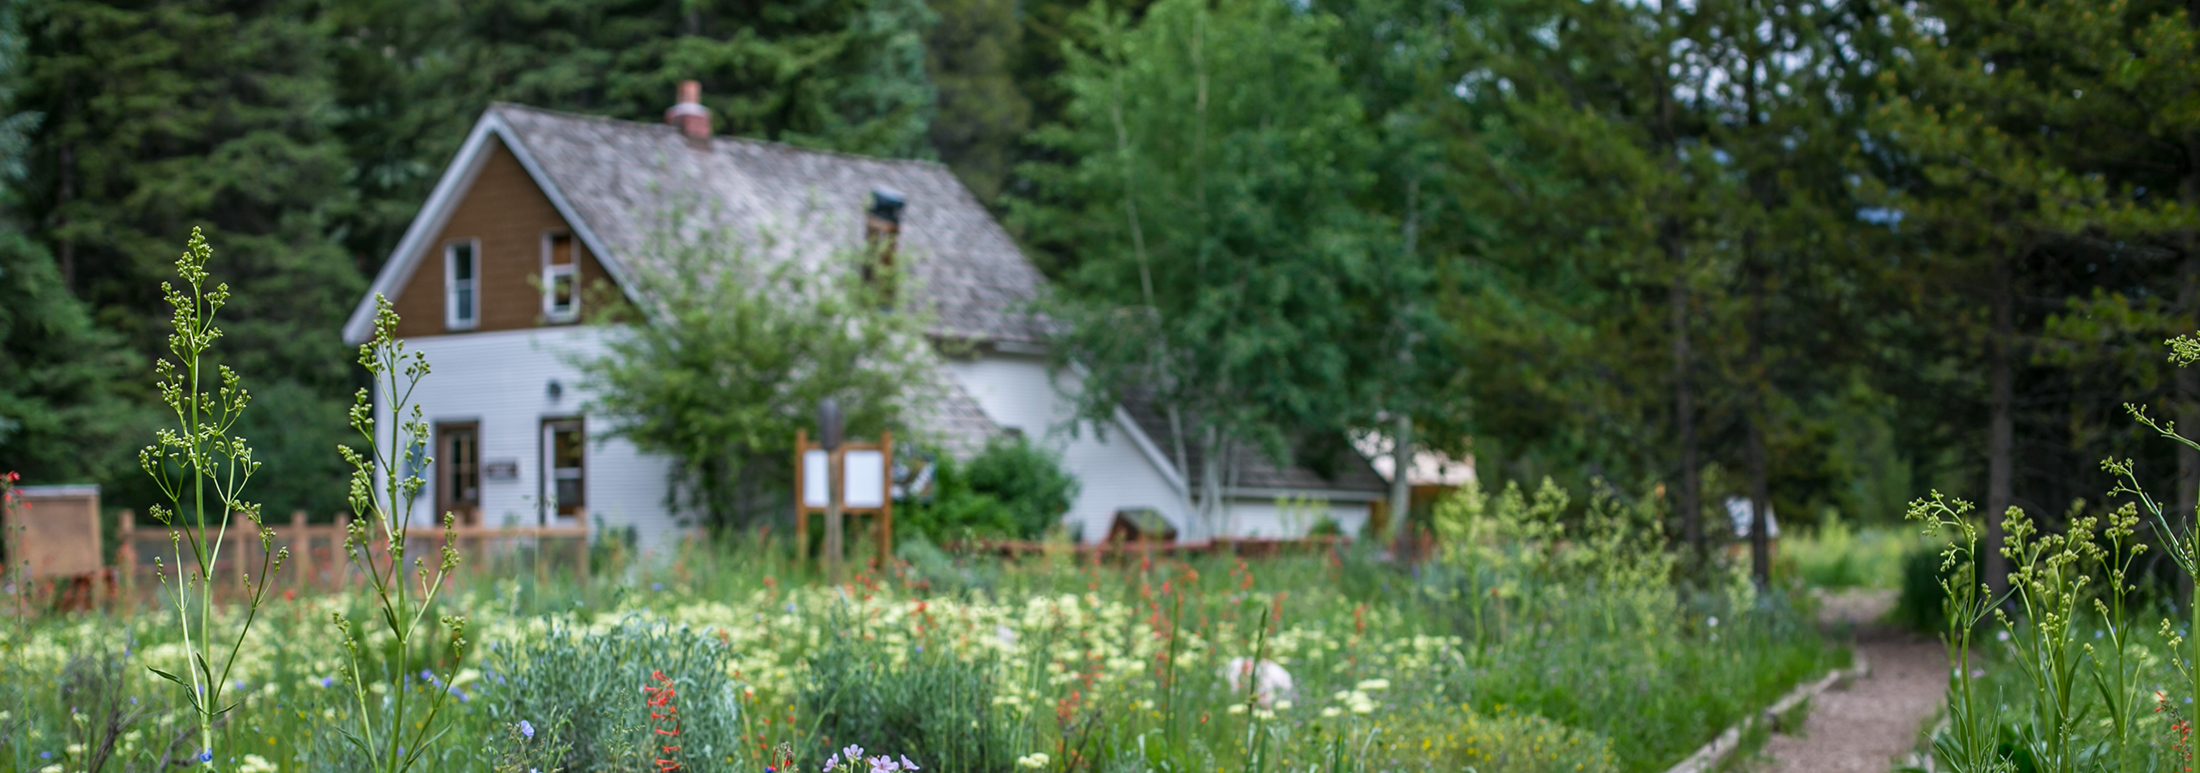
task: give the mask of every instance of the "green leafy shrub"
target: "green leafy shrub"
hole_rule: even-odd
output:
[[[982,452],[965,463],[944,455],[937,462],[933,501],[915,506],[906,521],[909,527],[935,539],[978,538],[1036,538],[1055,525],[1077,494],[1078,481],[1061,468],[1058,456],[1016,435],[991,439]]]
[[[1912,549],[1904,556],[1901,568],[1900,591],[1893,614],[1894,620],[1910,630],[1922,633],[1937,633],[1944,627],[1946,619],[1944,606],[1948,596],[1943,583],[1953,578],[1953,572],[1942,570],[1942,548],[1931,545],[1922,545]],[[1983,567],[1974,567],[1974,576],[1983,576]]]
[[[568,771],[651,769],[651,761],[662,757],[660,736],[651,729],[651,709],[643,689],[654,685],[653,675],[661,674],[674,686],[679,727],[676,760],[684,771],[733,770],[739,741],[738,706],[728,675],[729,647],[685,626],[641,623],[630,619],[599,634],[553,622],[548,630],[518,646],[493,644],[488,671],[480,681],[490,720],[513,727],[524,721],[539,734],[531,740],[571,745],[564,755]]]

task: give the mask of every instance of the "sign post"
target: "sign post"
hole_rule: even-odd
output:
[[[828,492],[825,516],[824,558],[828,582],[836,585],[841,582],[841,563],[843,556],[843,521],[840,506],[842,498],[834,484],[842,480],[840,455],[836,452],[840,444],[842,431],[842,417],[836,400],[828,397],[819,401],[818,418],[821,445],[828,456],[825,479]]]
[[[826,514],[827,542],[823,551],[829,575],[837,581],[836,570],[843,540],[834,540],[836,532],[845,538],[845,518],[854,515],[873,515],[878,557],[882,564],[891,556],[892,534],[892,433],[882,433],[878,443],[847,441],[828,452],[822,443],[812,442],[806,431],[797,430],[795,457],[798,555],[807,557],[808,519],[813,512]],[[844,528],[833,529],[836,514]]]

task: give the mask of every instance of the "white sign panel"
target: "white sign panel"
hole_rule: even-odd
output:
[[[804,453],[803,462],[802,499],[805,506],[815,508],[823,508],[829,505],[827,498],[828,493],[827,476],[829,472],[827,452],[820,450],[809,450]]]
[[[851,450],[844,452],[842,464],[844,474],[843,505],[852,508],[876,508],[885,505],[886,479],[884,454],[878,450]]]

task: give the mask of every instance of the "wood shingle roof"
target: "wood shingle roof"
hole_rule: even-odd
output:
[[[863,248],[864,216],[874,190],[889,189],[904,196],[898,252],[912,277],[915,299],[931,307],[935,335],[969,341],[1043,343],[1045,329],[1030,308],[1045,280],[1008,235],[947,167],[933,162],[873,158],[723,136],[691,141],[673,126],[600,118],[500,103],[489,108],[549,184],[556,189],[614,262],[637,267],[676,212],[692,225],[733,230],[792,259],[819,260],[835,251]]]

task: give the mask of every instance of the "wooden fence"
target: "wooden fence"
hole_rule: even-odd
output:
[[[213,568],[221,589],[240,590],[247,574],[258,575],[269,552],[288,548],[289,556],[273,583],[273,589],[303,592],[338,589],[364,583],[366,578],[358,561],[345,555],[344,546],[351,519],[341,514],[331,524],[308,524],[305,512],[293,512],[288,525],[269,524],[273,535],[263,549],[258,527],[242,516],[235,517]],[[565,527],[511,528],[460,526],[448,533],[450,544],[459,551],[462,560],[451,581],[461,585],[483,577],[496,578],[533,574],[539,583],[556,574],[586,579],[589,561],[589,528],[578,525]],[[124,595],[133,599],[146,588],[158,588],[157,566],[164,565],[172,579],[178,554],[186,563],[193,560],[188,544],[176,547],[166,526],[137,526],[134,513],[125,509],[118,518],[116,568]],[[406,530],[403,536],[408,573],[415,557],[435,566],[447,539],[444,529],[420,527]],[[388,566],[389,543],[378,529],[369,529],[367,549],[375,566]]]
[[[1303,555],[1327,553],[1352,542],[1347,538],[1332,535],[1289,539],[1255,538],[1227,538],[1192,541],[1115,541],[1096,543],[1052,543],[1032,541],[990,540],[948,543],[945,547],[951,551],[996,554],[1009,559],[1042,554],[1052,550],[1062,550],[1086,559],[1224,554],[1248,557],[1269,557],[1283,555]]]

